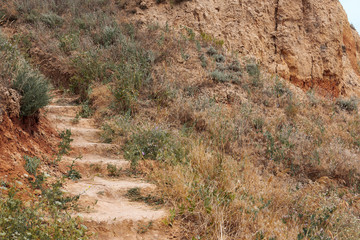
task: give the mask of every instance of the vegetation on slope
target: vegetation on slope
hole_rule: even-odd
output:
[[[1,60],[0,73],[1,71],[0,80],[0,84],[6,86],[11,87],[18,91],[22,96],[20,104],[20,116],[25,117],[32,116],[38,113],[39,109],[47,105],[50,99],[49,92],[50,87],[48,81],[39,72],[32,69],[31,67],[20,54],[19,50],[12,46],[0,32],[0,52]]]
[[[59,3],[32,0],[15,2],[19,15],[19,32],[15,39],[26,53],[33,47],[38,46],[75,69],[70,81],[59,84],[76,94],[80,94],[86,106],[92,106],[97,118],[103,122],[103,141],[123,144],[124,155],[132,162],[132,174],[142,174],[159,186],[162,191],[164,201],[172,208],[171,215],[164,223],[170,225],[179,223],[185,239],[359,239],[359,204],[360,178],[359,165],[360,119],[355,98],[334,100],[317,94],[316,89],[305,93],[277,77],[265,73],[256,60],[227,53],[222,41],[205,33],[199,34],[188,28],[174,29],[170,26],[131,24],[122,22],[124,14],[118,1],[98,0],[85,1],[78,0]],[[20,28],[24,24],[27,30]]]
[[[57,182],[48,181],[49,175],[39,171],[41,160],[35,157],[24,156],[25,164],[25,169],[30,175],[26,183],[18,181],[10,182],[6,176],[2,176],[0,191],[0,239],[88,239],[87,229],[78,218],[74,218],[65,210],[73,208],[78,196],[74,197],[69,197],[64,195],[61,189],[63,180],[55,181]],[[21,95],[20,106],[20,118],[33,117],[39,114],[39,109],[47,105],[49,101],[49,83],[42,74],[32,68],[21,55],[19,50],[7,41],[4,35],[0,31],[0,86],[10,87],[18,91]],[[59,150],[69,149],[69,141],[64,140]],[[41,191],[41,197],[33,193]],[[31,189],[24,185],[28,183],[32,186]],[[59,155],[58,160],[64,154],[64,150]]]

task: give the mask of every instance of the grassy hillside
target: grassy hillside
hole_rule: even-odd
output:
[[[83,110],[78,116],[94,115],[102,125],[104,142],[112,142],[122,146],[123,154],[132,164],[131,174],[143,175],[159,186],[162,198],[171,208],[170,217],[163,223],[169,225],[179,224],[184,239],[360,239],[359,211],[360,170],[360,121],[356,97],[346,97],[338,99],[318,95],[316,89],[304,92],[275,76],[262,71],[261,62],[248,57],[240,56],[223,46],[223,41],[205,33],[198,33],[184,26],[173,26],[145,25],[140,22],[126,22],[126,15],[131,13],[123,11],[123,4],[137,4],[132,2],[103,0],[43,1],[32,0],[28,1],[14,1],[0,11],[4,14],[3,19],[14,20],[4,25],[4,31],[27,59],[51,79],[54,86],[81,96]]]

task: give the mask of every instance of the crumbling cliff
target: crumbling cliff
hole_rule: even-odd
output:
[[[340,95],[351,95],[360,93],[359,64],[360,39],[357,31],[350,26],[345,12],[338,0],[266,0],[262,1],[250,0],[202,0],[184,1],[178,4],[157,3],[151,0],[142,0],[137,5],[131,4],[122,6],[135,20],[140,18],[143,23],[152,23],[157,22],[162,25],[167,23],[178,27],[187,26],[198,32],[202,32],[223,40],[227,48],[241,56],[255,57],[271,72],[279,75],[306,90],[314,88],[326,95],[329,94],[336,97]]]

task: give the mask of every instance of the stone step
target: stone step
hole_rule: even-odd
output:
[[[61,124],[60,124],[56,126],[57,130],[60,131],[70,130],[71,132],[71,138],[74,139],[74,142],[82,142],[99,143],[99,141],[100,135],[102,131],[98,129],[91,128],[71,127]]]
[[[162,218],[166,216],[165,211],[159,209],[155,209],[152,207],[139,202],[131,202],[124,196],[129,189],[136,188],[150,190],[154,190],[155,186],[151,184],[139,181],[131,180],[114,180],[95,177],[94,179],[88,180],[83,180],[76,182],[72,182],[65,186],[66,191],[74,195],[80,194],[80,202],[84,204],[96,204],[85,212],[80,212],[80,214],[84,219],[99,222],[112,222],[128,220],[134,221],[147,220],[154,220]]]
[[[72,150],[70,154],[70,156],[72,156],[76,157],[80,155],[93,154],[108,156],[110,156],[118,152],[118,146],[114,144],[96,143],[81,141],[77,139],[76,139],[71,143]]]
[[[62,105],[60,106],[67,105],[74,105],[79,104],[79,97],[70,97],[58,96],[54,96],[51,100],[51,104],[54,105]]]
[[[53,115],[48,115],[48,119],[53,122],[54,125],[59,125],[64,127],[62,128],[70,127],[68,126],[74,127],[85,128],[89,128],[91,129],[96,128],[96,124],[94,119],[82,118],[80,118],[76,121],[74,117],[59,116]]]
[[[106,175],[110,174],[109,173],[107,169],[108,165],[109,164],[113,165],[119,170],[124,170],[129,169],[130,165],[130,162],[126,160],[122,159],[114,158],[108,158],[103,156],[95,155],[85,155],[80,158],[80,159],[69,157],[64,157],[62,161],[63,166],[67,166],[71,165],[72,162],[75,161],[75,165],[77,170],[78,170],[84,175],[89,177],[89,176],[101,174]]]
[[[64,116],[71,117],[75,118],[77,114],[81,111],[82,107],[80,106],[64,106],[54,105],[50,105],[45,108],[47,115]]]

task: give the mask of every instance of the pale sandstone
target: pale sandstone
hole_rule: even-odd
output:
[[[359,60],[360,40],[358,33],[350,27],[346,14],[338,0],[265,0],[261,1],[253,0],[198,0],[188,1],[178,4],[156,4],[153,0],[141,1],[147,8],[138,8],[130,13],[136,21],[140,18],[143,23],[152,23],[157,22],[162,25],[169,24],[177,27],[186,26],[193,28],[196,32],[204,32],[224,41],[228,50],[238,52],[242,56],[252,56],[260,60],[270,73],[276,73],[306,90],[315,87],[324,93],[330,93],[334,96],[343,95],[351,95],[360,93],[359,68],[358,64]]]

